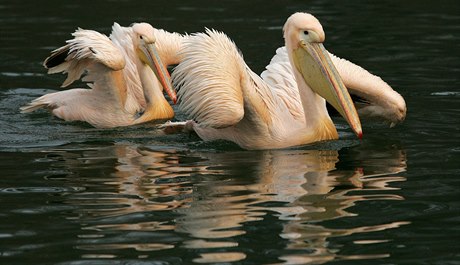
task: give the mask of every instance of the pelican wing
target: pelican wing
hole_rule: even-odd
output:
[[[225,34],[212,30],[206,30],[206,33],[198,33],[191,36],[184,41],[180,54],[184,58],[181,62],[175,69],[172,76],[174,85],[179,88],[178,95],[180,104],[179,108],[196,121],[203,127],[224,128],[235,124],[244,117],[243,91],[241,87],[240,71],[244,70],[245,64],[235,45]]]
[[[126,101],[125,108],[128,112],[132,113],[140,111],[140,109],[146,106],[145,98],[139,73],[135,62],[139,60],[136,54],[132,39],[134,34],[132,28],[133,27],[121,27],[118,23],[114,23],[112,27],[110,38],[113,43],[120,51],[126,59],[126,64],[123,70],[123,74],[126,81],[127,98]]]
[[[50,56],[44,60],[44,65],[50,74],[61,72],[68,75],[61,87],[65,87],[79,79],[85,74],[81,81],[90,83],[87,85],[99,93],[109,96],[113,96],[123,101],[126,96],[126,86],[123,76],[113,74],[124,68],[126,62],[122,53],[112,42],[108,37],[93,30],[88,30],[78,29],[72,34],[74,38],[67,41],[67,45],[54,50]]]
[[[266,70],[261,73],[261,77],[283,103],[287,108],[294,119],[304,123],[304,112],[299,94],[295,77],[289,59],[287,51],[285,47],[281,47],[276,50],[276,53],[269,63],[266,67]]]

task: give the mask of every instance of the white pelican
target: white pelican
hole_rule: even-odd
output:
[[[355,106],[361,119],[365,118],[370,119],[382,120],[390,124],[390,128],[403,121],[406,115],[406,106],[404,98],[379,77],[372,74],[361,67],[345,59],[340,58],[328,52],[331,59],[342,79],[350,94],[357,97],[359,99],[355,102]],[[273,87],[281,86],[297,87],[297,85],[293,70],[290,63],[286,47],[279,47],[267,68],[261,75],[262,79],[268,83]],[[296,97],[296,102],[291,104],[298,106],[296,108],[303,112],[300,101],[300,97]]]
[[[48,69],[48,73],[67,73],[67,78],[61,87],[65,87],[77,80],[86,72],[86,76],[82,80],[92,89],[73,89],[47,94],[38,98],[21,108],[22,112],[30,112],[40,108],[49,108],[55,116],[68,121],[85,121],[98,128],[106,128],[136,124],[153,120],[163,120],[172,118],[175,112],[164,97],[162,92],[164,88],[172,100],[176,102],[176,94],[172,87],[168,71],[158,55],[155,45],[154,28],[148,23],[137,23],[125,28],[115,23],[110,38],[95,31],[79,29],[71,35],[75,37],[67,41],[67,45],[54,50],[50,56],[44,61],[44,66]]]
[[[179,108],[194,120],[186,123],[186,127],[196,132],[201,139],[208,140],[223,139],[231,141],[246,149],[264,149],[281,148],[325,140],[338,139],[338,133],[326,109],[326,99],[345,118],[357,136],[361,138],[362,132],[359,118],[350,96],[322,43],[326,37],[321,25],[314,16],[304,13],[294,13],[284,24],[284,35],[287,52],[297,85],[295,86],[272,85],[264,81],[248,68],[235,45],[226,35],[212,30],[194,35],[186,39],[180,52],[181,61],[173,73],[173,83],[179,87]],[[300,96],[301,106],[295,104]]]

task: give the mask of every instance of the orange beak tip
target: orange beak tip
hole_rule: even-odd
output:
[[[362,140],[363,134],[361,130],[357,135],[360,140]]]
[[[177,97],[174,93],[173,95],[169,95],[169,97],[174,104],[178,103],[177,102]]]

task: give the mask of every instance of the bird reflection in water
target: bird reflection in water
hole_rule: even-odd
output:
[[[332,247],[329,241],[334,238],[393,229],[408,223],[404,221],[354,226],[346,228],[331,228],[322,222],[348,217],[353,218],[359,215],[358,210],[351,208],[360,202],[380,200],[403,200],[401,196],[391,193],[395,188],[391,186],[391,182],[406,181],[399,173],[406,171],[406,159],[404,151],[390,147],[370,156],[359,146],[349,150],[346,158],[363,165],[348,169],[339,162],[339,150],[278,150],[251,152],[245,151],[218,152],[171,148],[143,147],[127,144],[116,144],[103,150],[85,151],[79,159],[85,163],[101,163],[101,157],[115,164],[109,177],[101,178],[88,185],[87,191],[69,196],[68,203],[78,206],[72,219],[78,220],[83,227],[79,249],[93,252],[120,249],[134,249],[138,251],[164,250],[179,247],[201,250],[194,261],[199,263],[239,261],[247,258],[243,241],[250,241],[252,231],[271,234],[271,240],[285,241],[284,250],[278,250],[277,258],[290,264],[321,263],[336,259],[378,258],[388,256],[384,253],[369,256],[363,255],[340,255],[340,246]],[[352,242],[356,244],[370,244],[389,241],[378,239]],[[113,238],[115,232],[132,234],[129,239]]]

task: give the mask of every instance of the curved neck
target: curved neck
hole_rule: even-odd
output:
[[[292,56],[293,56],[289,46],[287,46],[289,59],[291,64],[298,87],[300,97],[302,104],[307,129],[310,137],[313,137],[317,141],[335,139],[339,138],[336,128],[331,119],[328,113],[326,105],[326,100],[314,92],[306,83],[301,73],[296,68]]]
[[[156,29],[155,32],[156,44],[162,60],[165,65],[171,65],[178,64],[181,60],[182,56],[178,53],[182,47],[183,42],[187,39],[187,36],[182,35],[178,33],[171,33],[160,29]]]
[[[144,94],[146,105],[145,110],[141,117],[136,121],[141,122],[145,122],[151,120],[171,119],[174,115],[174,111],[168,102],[164,97],[161,85],[155,77],[155,75],[151,69],[143,64],[138,67],[139,74]]]
[[[325,99],[321,97],[312,90],[306,83],[302,75],[296,67],[293,57],[293,51],[299,48],[297,43],[291,33],[285,31],[285,44],[287,51],[288,57],[296,80],[297,86],[301,100],[305,118],[306,124],[308,128],[315,128],[322,123],[323,120],[327,120],[332,123],[328,114],[326,106]]]
[[[321,97],[317,94],[306,84],[304,80],[300,75],[297,70],[294,70],[298,84],[299,93],[304,111],[304,114],[307,128],[311,131],[317,140],[318,141],[323,140],[338,139],[338,134],[336,128],[329,115],[327,110],[326,103],[325,99]]]

